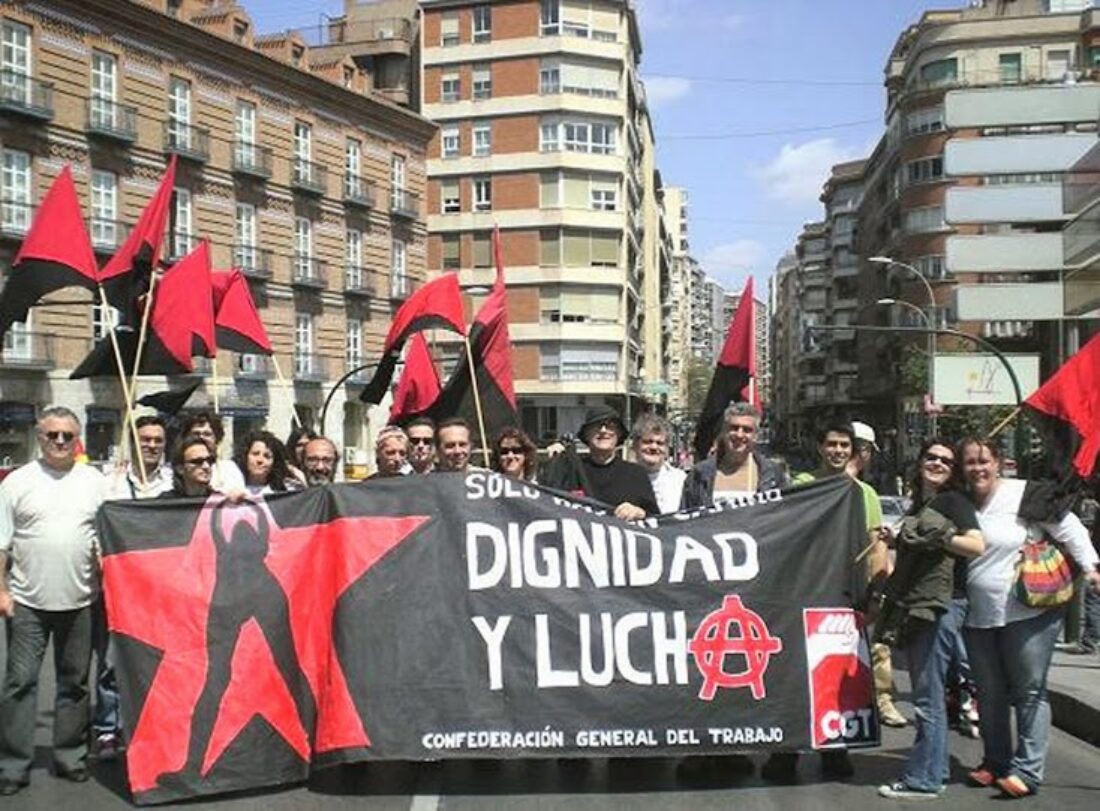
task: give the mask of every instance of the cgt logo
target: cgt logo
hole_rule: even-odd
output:
[[[816,748],[839,748],[877,744],[880,736],[873,706],[874,689],[869,649],[864,634],[862,615],[848,608],[808,608],[803,611],[809,683],[812,745]]]

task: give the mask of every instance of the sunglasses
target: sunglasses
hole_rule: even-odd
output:
[[[67,431],[47,431],[42,434],[49,440],[56,443],[70,444],[75,438],[77,434]]]
[[[512,446],[501,446],[497,452],[501,455],[524,455],[524,451],[522,447]]]
[[[217,460],[216,457],[210,456],[200,457],[190,459],[185,459],[183,464],[193,467],[201,467],[205,465],[214,466]]]
[[[410,437],[409,440],[410,444],[417,445],[429,445],[433,444],[433,438],[417,437]]]
[[[953,467],[955,463],[954,458],[941,455],[929,452],[926,452],[924,456],[924,462],[938,462],[948,467]]]

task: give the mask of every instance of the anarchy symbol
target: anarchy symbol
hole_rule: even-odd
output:
[[[771,656],[782,651],[783,645],[779,638],[771,636],[765,623],[759,615],[744,606],[739,595],[725,595],[721,608],[709,614],[699,626],[688,647],[704,680],[698,698],[709,701],[713,699],[718,687],[727,688],[750,687],[754,699],[758,701],[767,696],[763,679]],[[745,660],[745,671],[733,673],[727,672],[724,666],[726,655],[741,654]],[[736,624],[737,634],[731,636],[731,631]]]

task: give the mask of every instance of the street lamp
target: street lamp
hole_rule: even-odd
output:
[[[928,329],[928,376],[929,398],[928,405],[930,409],[935,403],[935,374],[934,370],[935,362],[936,341],[935,324],[936,303],[933,289],[925,275],[914,266],[894,259],[888,256],[873,256],[868,258],[869,262],[886,266],[901,268],[917,278],[923,286],[927,295],[928,303],[926,318]],[[937,416],[934,410],[929,410],[929,426],[931,434],[935,436],[937,432]],[[883,303],[888,300],[883,299],[878,303]],[[895,301],[901,302],[890,298],[891,304]]]

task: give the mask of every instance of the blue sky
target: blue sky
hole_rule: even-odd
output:
[[[793,243],[803,222],[821,217],[820,188],[832,164],[866,155],[881,134],[885,95],[882,80],[886,59],[899,33],[925,10],[960,7],[959,0],[637,0],[643,44],[642,69],[655,122],[658,164],[665,184],[687,187],[691,200],[689,228],[692,252],[710,274],[730,290],[739,290],[750,272],[762,291],[778,259]],[[261,31],[318,25],[322,14],[341,14],[343,0],[241,0]]]

